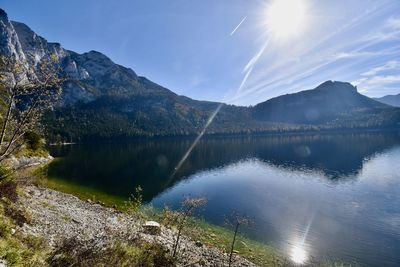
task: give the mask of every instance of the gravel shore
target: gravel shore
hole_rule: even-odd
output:
[[[32,221],[31,225],[25,224],[20,230],[27,234],[31,234],[42,237],[47,240],[50,246],[54,247],[64,240],[71,238],[75,238],[80,241],[86,242],[90,242],[95,246],[102,248],[112,244],[117,241],[129,242],[129,240],[140,240],[158,243],[171,251],[175,235],[175,231],[161,225],[161,230],[159,234],[153,235],[147,233],[142,226],[144,221],[111,208],[106,207],[89,201],[84,201],[74,196],[46,188],[41,188],[30,185],[24,188],[25,193],[20,199],[19,204],[25,208],[32,216]],[[183,236],[180,247],[180,254],[178,266],[228,266],[228,261],[229,255],[215,248],[200,243]],[[258,266],[234,254],[234,264],[231,266]]]

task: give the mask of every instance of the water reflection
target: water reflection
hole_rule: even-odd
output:
[[[308,259],[307,254],[303,247],[295,246],[292,249],[290,256],[291,259],[294,263],[299,264],[304,264],[307,260]]]
[[[179,206],[184,195],[206,196],[209,201],[202,214],[206,220],[218,224],[223,224],[225,216],[235,210],[255,218],[256,226],[245,233],[251,237],[273,245],[298,264],[306,263],[311,258],[335,257],[350,262],[355,261],[372,266],[396,266],[400,259],[400,185],[400,142],[398,134],[372,133],[343,135],[205,139],[199,143],[173,178],[168,179],[192,140],[168,140],[132,142],[120,144],[87,145],[53,148],[52,155],[64,157],[50,165],[49,175],[127,198],[134,187],[141,185],[144,190],[144,199],[159,207],[167,204],[173,208]]]
[[[49,175],[64,179],[97,189],[110,194],[128,197],[134,188],[140,185],[144,190],[144,201],[150,201],[168,188],[173,186],[182,179],[205,170],[215,169],[248,159],[255,158],[264,162],[289,169],[305,171],[311,170],[323,172],[325,177],[333,181],[346,178],[360,171],[364,160],[398,143],[398,136],[394,134],[358,134],[356,135],[293,136],[273,137],[206,139],[199,142],[186,161],[171,179],[166,179],[174,172],[174,168],[191,144],[191,139],[179,140],[140,141],[125,143],[83,145],[56,147],[51,147],[51,154],[62,159],[50,165]]]

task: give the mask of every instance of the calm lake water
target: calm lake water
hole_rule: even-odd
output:
[[[400,266],[400,133],[351,134],[226,138],[203,139],[196,147],[179,170],[172,176],[174,169],[192,143],[192,139],[172,140],[133,141],[122,143],[51,147],[52,156],[63,157],[50,165],[49,176],[91,188],[109,194],[128,198],[136,186],[142,185],[145,200],[156,206],[168,205],[176,208],[185,196],[205,196],[209,200],[201,214],[207,221],[222,225],[226,217],[234,211],[254,218],[255,226],[245,232],[250,237],[274,246],[283,253],[296,261],[311,257],[336,259],[371,266]]]

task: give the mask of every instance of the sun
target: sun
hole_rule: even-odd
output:
[[[294,37],[302,33],[307,24],[308,20],[307,11],[307,6],[305,0],[273,0],[267,5],[266,18],[266,24],[269,32],[277,38],[282,39],[286,39]]]

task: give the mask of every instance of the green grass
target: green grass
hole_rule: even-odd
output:
[[[123,267],[136,266],[150,267],[155,266],[171,267],[175,265],[168,252],[161,245],[148,243],[134,243],[129,244],[121,242],[117,242],[101,249],[90,244],[74,239],[67,239],[48,256],[48,262],[50,266],[64,267],[77,266],[89,266],[98,267],[119,266]]]
[[[48,157],[49,155],[48,151],[42,148],[35,149],[30,149],[26,147],[25,147],[19,151],[18,152],[15,156],[17,157],[17,158],[22,156],[29,157]]]
[[[49,253],[49,249],[45,242],[40,238],[32,235],[24,236],[17,232],[12,235],[12,229],[18,229],[12,219],[5,215],[5,205],[10,205],[3,202],[0,203],[0,259],[5,259],[10,266],[47,266],[46,261],[47,254]]]
[[[238,252],[239,255],[261,266],[281,266],[285,262],[275,249],[262,243],[250,239],[240,234],[236,238],[234,250]],[[221,250],[229,253],[234,233],[233,230],[210,224],[204,221],[195,219],[196,221],[197,231],[192,231],[193,227],[187,234],[196,240],[199,240],[204,243],[221,249]]]
[[[70,182],[63,180],[55,178],[41,180],[40,185],[49,188],[62,192],[74,195],[83,200],[90,200],[94,202],[98,201],[105,205],[110,207],[115,206],[119,209],[123,209],[125,204],[126,199],[116,196],[110,195],[92,188],[74,184]]]
[[[44,165],[35,169],[33,173],[35,178],[34,183],[40,186],[45,187],[76,196],[82,200],[90,200],[94,202],[99,202],[106,206],[110,207],[114,207],[121,211],[125,210],[126,203],[127,199],[117,196],[105,193],[101,191],[88,187],[80,185],[67,181],[58,178],[50,177],[46,176],[48,166]]]

